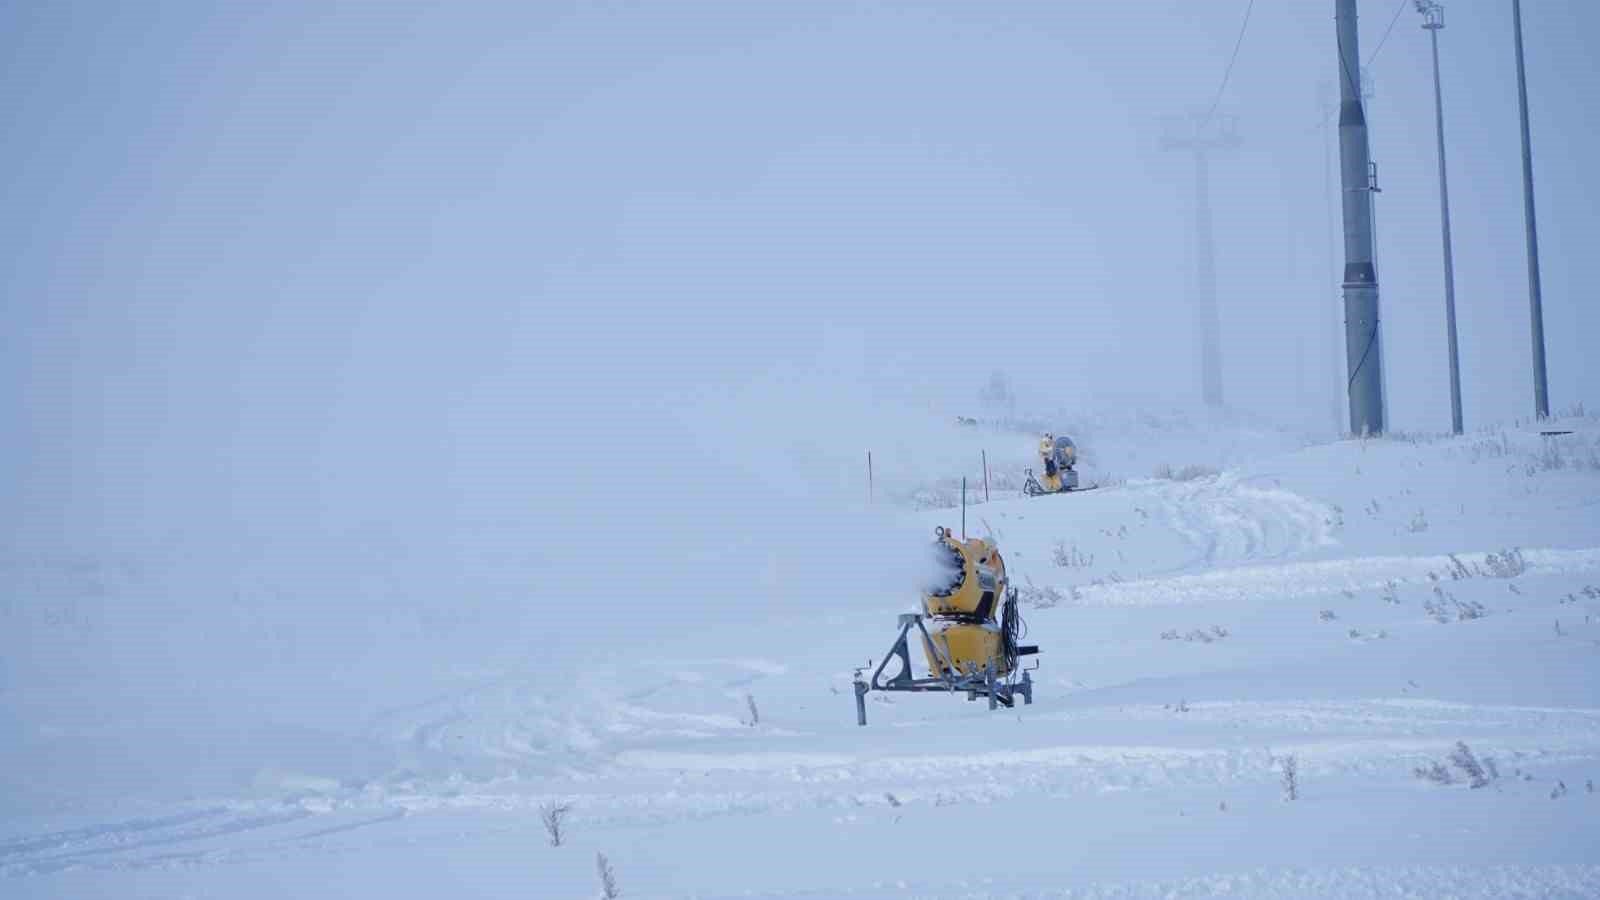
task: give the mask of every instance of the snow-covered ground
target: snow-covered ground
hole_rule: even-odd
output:
[[[111,644],[98,638],[134,598],[204,583],[183,560],[51,559],[16,550],[5,560],[6,620],[52,616],[55,638],[10,655],[0,714],[0,894],[8,897],[597,896],[596,854],[605,854],[624,897],[1600,896],[1600,419],[1575,417],[1542,426],[1575,433],[1544,438],[1529,424],[1453,438],[1392,438],[1319,444],[1236,422],[1141,428],[1137,421],[1079,426],[1094,493],[1027,499],[1006,488],[966,509],[966,529],[996,536],[1023,591],[1029,641],[1041,645],[1035,705],[993,712],[958,695],[871,695],[868,728],[854,724],[851,670],[881,657],[915,595],[833,579],[831,562],[854,549],[813,533],[812,601],[714,620],[688,615],[627,627],[592,609],[585,631],[551,634],[528,622],[525,654],[498,654],[450,669],[349,671],[355,690],[330,677],[325,708],[274,707],[274,624],[251,621],[249,591],[227,598],[244,627],[259,627],[259,681],[240,680],[201,741],[169,721],[74,712],[49,686]],[[892,508],[837,510],[846,538],[868,517],[917,542],[961,521],[944,483],[895,478],[895,453],[877,457]],[[547,558],[518,544],[514,528],[475,544],[482,597],[537,583]],[[998,472],[1025,466],[1032,437],[984,425],[949,428],[952,455],[985,448]],[[439,588],[386,553],[373,553],[370,591]],[[551,846],[540,812],[568,804],[562,846]],[[474,605],[460,598],[429,613],[472,618]],[[173,685],[208,678],[173,661]],[[183,757],[190,778],[172,780],[169,758]],[[176,620],[174,643],[193,639]]]

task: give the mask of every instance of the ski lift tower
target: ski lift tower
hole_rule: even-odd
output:
[[[1223,402],[1220,344],[1220,324],[1217,300],[1214,239],[1209,198],[1208,156],[1212,153],[1237,149],[1241,143],[1237,128],[1237,117],[1223,114],[1197,114],[1189,116],[1171,116],[1163,119],[1162,150],[1187,151],[1193,155],[1196,184],[1196,314],[1201,342],[1200,352],[1202,397],[1207,406],[1220,407]]]

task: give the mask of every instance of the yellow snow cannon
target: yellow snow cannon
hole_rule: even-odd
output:
[[[861,677],[864,669],[856,671],[855,688],[859,725],[865,725],[865,695],[870,691],[966,691],[969,701],[988,696],[990,708],[1013,707],[1015,695],[1022,695],[1025,705],[1032,702],[1032,677],[1018,665],[1018,657],[1036,654],[1039,648],[1016,643],[1022,628],[1015,590],[1009,586],[1004,562],[994,541],[982,538],[962,539],[943,527],[937,528],[932,548],[938,571],[922,594],[922,612],[900,615],[898,638],[869,681]],[[921,679],[913,676],[907,635],[914,627],[920,634],[929,674]],[[883,676],[891,658],[900,661],[899,672],[886,680]]]
[[[933,551],[940,568],[936,583],[928,587],[922,598],[923,611],[930,617],[953,616],[993,619],[997,601],[1003,598],[1007,585],[1005,563],[993,541],[982,538],[963,540],[944,528],[936,528]]]
[[[1074,467],[1076,462],[1076,446],[1069,437],[1045,433],[1041,438],[1038,449],[1043,468],[1043,474],[1036,478],[1032,469],[1028,469],[1024,492],[1030,496],[1038,496],[1090,489],[1079,487],[1079,477]]]
[[[941,563],[942,583],[931,588],[922,598],[923,611],[931,621],[931,638],[924,642],[924,650],[930,671],[941,674],[949,670],[968,675],[982,673],[991,662],[1000,676],[1009,672],[1011,662],[1003,652],[1000,631],[995,621],[997,603],[1005,597],[1008,586],[1003,558],[992,541],[978,538],[962,541],[943,528],[936,530],[935,553]]]

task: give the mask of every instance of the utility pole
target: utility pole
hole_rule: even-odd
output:
[[[1463,431],[1453,269],[1453,258],[1448,191],[1438,47],[1438,33],[1444,26],[1442,5],[1436,0],[1414,0],[1416,8],[1424,18],[1422,27],[1430,33],[1435,93],[1436,125],[1445,297],[1452,426],[1453,433],[1460,436]]]
[[[1240,144],[1236,117],[1223,115],[1196,115],[1190,118],[1169,117],[1163,121],[1162,150],[1188,150],[1194,159],[1196,186],[1196,266],[1197,316],[1201,341],[1200,356],[1202,397],[1207,406],[1220,407],[1223,402],[1220,343],[1220,324],[1217,301],[1214,242],[1209,197],[1208,154],[1214,151],[1236,149]]]
[[[1327,229],[1328,287],[1339,283],[1334,221],[1333,199],[1335,195],[1332,178],[1333,165],[1332,156],[1333,139],[1331,125],[1338,105],[1333,98],[1333,84],[1325,81],[1319,87],[1319,106],[1322,112],[1324,194],[1327,205],[1326,215]],[[1331,380],[1329,396],[1331,416],[1336,434],[1343,430],[1344,415],[1342,393],[1338,388],[1343,379],[1343,366],[1339,364],[1337,334],[1338,318],[1333,298],[1319,290],[1320,306],[1326,306],[1327,361],[1326,372]]]
[[[1512,0],[1515,48],[1519,102],[1528,271],[1536,414],[1539,419],[1548,418],[1549,412],[1541,290],[1539,268],[1529,120],[1524,63],[1520,0]]]
[[[1378,281],[1373,260],[1372,209],[1369,196],[1376,191],[1373,174],[1359,73],[1359,49],[1355,0],[1335,0],[1341,105],[1339,122],[1343,218],[1345,242],[1344,294],[1350,423],[1352,434],[1377,434],[1386,430],[1382,384]]]

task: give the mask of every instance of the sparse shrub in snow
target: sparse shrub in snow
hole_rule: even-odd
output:
[[[564,819],[571,812],[572,804],[566,803],[541,805],[540,810],[540,818],[546,830],[550,845],[554,847],[560,847],[564,839]]]
[[[886,792],[884,796],[889,805],[896,808],[900,807],[902,804],[900,800],[891,792]]]
[[[1327,622],[1336,620],[1337,616],[1335,612],[1327,609],[1319,610],[1319,619],[1324,622]]]
[[[1426,613],[1437,622],[1442,624],[1450,622],[1452,610],[1456,621],[1464,621],[1481,618],[1487,616],[1487,610],[1482,604],[1475,601],[1461,601],[1437,584],[1433,590],[1434,598],[1426,601],[1423,606]]]
[[[1520,549],[1514,548],[1497,553],[1486,554],[1484,566],[1489,576],[1499,578],[1513,578],[1523,574],[1527,571],[1527,564]]]
[[[1153,476],[1158,479],[1185,482],[1220,475],[1220,470],[1213,467],[1202,465],[1188,465],[1175,470],[1170,464],[1163,464],[1154,471]]]
[[[1453,784],[1454,780],[1448,769],[1438,762],[1432,762],[1428,765],[1414,769],[1414,774],[1417,778],[1443,785]]]
[[[1428,523],[1423,510],[1419,509],[1408,525],[1408,530],[1412,533],[1420,533],[1428,530]]]
[[[1064,600],[1069,598],[1074,601],[1081,600],[1081,594],[1076,587],[1069,587],[1069,593],[1065,594],[1053,586],[1036,587],[1031,582],[1018,588],[1018,597],[1021,602],[1040,609],[1054,607],[1058,605]]]
[[[1525,474],[1531,476],[1539,472],[1547,472],[1567,470],[1600,469],[1600,454],[1594,446],[1573,445],[1570,441],[1564,442],[1553,439],[1546,439],[1539,452],[1524,466]]]
[[[1592,779],[1588,779],[1590,780],[1586,780],[1586,792],[1591,794],[1595,792],[1595,788]]]
[[[1458,741],[1447,760],[1451,765],[1462,772],[1471,788],[1483,788],[1499,778],[1499,774],[1492,758],[1485,757],[1481,762],[1464,742]],[[1425,766],[1413,770],[1416,777],[1443,785],[1455,784],[1455,779],[1448,768],[1439,762],[1432,762]]]
[[[750,727],[755,727],[759,722],[760,718],[758,708],[752,694],[747,693],[745,696],[747,707],[747,715],[741,719],[742,723]]]
[[[1470,787],[1475,789],[1487,786],[1490,782],[1490,778],[1476,757],[1464,742],[1458,741],[1449,758],[1452,765],[1461,770],[1468,778]]]
[[[1186,642],[1208,644],[1229,637],[1231,632],[1221,626],[1213,625],[1209,630],[1201,629],[1193,629],[1189,632],[1181,634],[1176,628],[1161,632],[1161,640],[1182,640]]]
[[[1450,561],[1449,572],[1452,580],[1465,580],[1473,577],[1473,572],[1457,557],[1453,554],[1448,554],[1447,557]]]
[[[1487,609],[1482,604],[1475,601],[1462,601],[1440,587],[1435,585],[1434,592],[1435,598],[1424,602],[1424,611],[1437,622],[1443,624],[1450,621],[1450,615],[1453,610],[1456,621],[1465,621],[1482,618],[1488,614]]]
[[[1569,792],[1563,781],[1558,780],[1558,784],[1552,791],[1550,795],[1550,799],[1557,799],[1564,796]]]
[[[1051,555],[1056,566],[1071,568],[1084,568],[1094,566],[1094,554],[1082,554],[1075,545],[1068,547],[1061,541],[1056,541]]]
[[[1398,594],[1398,587],[1396,581],[1390,580],[1386,582],[1381,595],[1382,599],[1389,605],[1400,605],[1400,600]]]
[[[1292,754],[1281,760],[1282,771],[1281,776],[1281,781],[1284,793],[1284,800],[1289,801],[1297,800],[1298,795],[1297,768],[1296,759]]]
[[[615,900],[620,897],[621,893],[616,883],[614,873],[608,859],[603,853],[596,853],[596,860],[597,873],[601,884],[601,897],[605,900]]]

